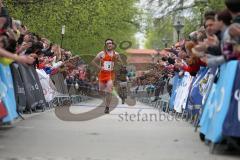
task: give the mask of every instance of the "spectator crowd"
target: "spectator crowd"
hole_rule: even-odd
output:
[[[13,120],[17,115],[11,116],[10,112],[28,111],[33,107],[34,103],[26,99],[32,99],[24,96],[33,95],[33,90],[39,90],[39,88],[44,95],[47,102],[51,101],[56,95],[65,95],[71,94],[71,88],[74,88],[74,94],[87,94],[94,86],[96,90],[96,79],[93,78],[90,73],[85,62],[78,56],[73,55],[70,50],[66,49],[46,38],[34,33],[24,25],[22,21],[16,19],[10,16],[6,6],[0,0],[0,76],[0,107],[0,121],[8,122]],[[28,105],[23,109],[19,106],[22,102],[24,98],[26,102],[22,105]],[[16,98],[16,103],[12,104],[8,103],[11,98]],[[41,83],[34,84],[29,80],[41,81]],[[10,75],[10,80],[5,78]],[[35,100],[38,98],[36,91]],[[17,64],[21,65],[20,70]],[[28,86],[31,82],[33,86]],[[7,114],[10,118],[6,118]],[[7,91],[12,91],[11,94]],[[29,79],[25,77],[32,77]],[[41,95],[39,91],[39,97]]]
[[[165,48],[166,53],[150,71],[137,78],[135,82],[138,86],[148,85],[147,92],[150,96],[154,96],[154,90],[156,98],[159,98],[159,93],[163,94],[163,87],[167,84],[170,96],[169,105],[169,109],[175,113],[180,114],[184,117],[190,115],[194,121],[195,127],[199,127],[200,135],[201,139],[211,143],[211,151],[215,148],[215,144],[223,143],[228,144],[229,148],[239,148],[240,144],[239,140],[240,134],[240,116],[239,112],[240,108],[240,100],[239,95],[240,85],[239,81],[240,77],[240,0],[225,0],[225,9],[218,11],[207,11],[204,15],[204,24],[196,30],[189,34],[189,36],[174,45],[170,48]],[[169,80],[164,82],[164,78]],[[139,87],[136,87],[137,92]]]
[[[227,8],[221,11],[207,11],[204,15],[204,24],[197,30],[190,33],[188,37],[178,42],[170,48],[165,48],[164,51],[166,54],[159,59],[157,63],[146,73],[136,79],[135,82],[138,86],[149,86],[149,90],[157,90],[155,91],[161,90],[161,95],[163,92],[163,86],[167,85],[169,89],[169,93],[171,94],[172,82],[169,83],[169,80],[176,74],[183,78],[185,72],[188,72],[191,76],[196,77],[201,67],[207,67],[207,68],[220,66],[220,65],[232,60],[240,60],[240,25],[239,10],[238,1],[231,0],[233,1],[226,2]]]

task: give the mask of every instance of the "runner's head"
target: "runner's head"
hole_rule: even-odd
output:
[[[110,51],[114,49],[115,48],[115,44],[113,40],[111,39],[106,39],[105,42],[105,47],[104,45],[105,49],[105,50]]]

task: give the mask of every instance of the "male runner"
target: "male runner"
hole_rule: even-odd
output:
[[[97,54],[97,55],[92,62],[93,65],[100,69],[99,76],[98,74],[99,84],[99,89],[100,93],[105,93],[105,99],[106,107],[104,112],[107,114],[109,113],[109,109],[112,97],[113,83],[113,82],[115,78],[115,74],[113,70],[114,68],[114,64],[118,61],[122,63],[119,53],[115,52],[115,45],[113,40],[111,39],[106,39],[105,42],[104,50]],[[99,64],[98,62],[100,61],[100,65],[97,64]]]

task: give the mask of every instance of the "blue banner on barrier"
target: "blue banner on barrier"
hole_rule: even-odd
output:
[[[223,135],[235,137],[240,137],[240,82],[239,84],[240,76],[240,63],[238,64],[238,68],[237,70],[233,88],[231,96],[231,99],[229,109],[223,125]]]
[[[187,105],[186,110],[188,112],[192,115],[198,114],[202,105],[202,100],[203,96],[204,86],[205,86],[208,79],[209,78],[205,75],[208,73],[208,68],[204,67],[201,67],[201,68],[196,76],[193,80],[191,85],[188,97]]]
[[[11,71],[9,66],[5,66],[1,64],[0,65],[0,75],[2,82],[6,85],[7,89],[6,95],[2,99],[7,109],[8,113],[7,118],[6,116],[3,120],[3,122],[10,122],[14,120],[14,119],[18,117],[16,106],[16,104],[14,92],[12,76]]]
[[[2,119],[8,115],[6,106],[4,105],[2,101],[3,97],[5,97],[7,93],[7,87],[3,82],[0,76],[0,121],[1,123]]]
[[[172,111],[174,108],[174,102],[176,97],[177,91],[177,87],[178,87],[181,80],[178,75],[178,73],[175,73],[175,76],[173,78],[173,83],[172,94],[171,94],[169,106]]]
[[[211,107],[214,107],[211,104],[211,99],[213,99],[216,88],[216,84],[214,82],[213,84],[210,91],[208,98],[204,106],[204,110],[200,120],[200,132],[204,134],[205,135],[206,135],[209,127],[210,122],[209,113],[209,109],[210,111]]]
[[[213,84],[214,80],[214,78],[215,78],[218,71],[218,67],[212,67],[211,69],[210,67],[204,77],[205,80],[206,78],[207,82],[208,83],[202,83],[205,84],[201,86],[202,94],[203,95],[202,100],[202,106],[204,106],[206,102],[206,98],[207,99]]]
[[[201,119],[200,126],[201,126],[200,131],[201,133],[205,134],[205,138],[213,142],[213,143],[217,143],[221,141],[222,139],[222,126],[228,110],[233,86],[236,73],[236,71],[238,63],[237,61],[231,61],[220,66],[220,75],[218,80],[216,84],[213,85],[205,106],[203,115]]]
[[[192,78],[188,72],[185,72],[183,77],[179,83],[178,88],[176,90],[177,93],[175,98],[174,105],[174,110],[179,113],[181,113],[186,109],[187,103],[190,87],[192,83]]]
[[[203,91],[204,93],[205,88],[204,86],[206,85],[208,81],[208,77],[205,77],[206,73],[207,75],[208,69],[209,68],[201,68],[201,69],[198,73],[194,81],[189,95],[189,99],[192,105],[202,105]]]

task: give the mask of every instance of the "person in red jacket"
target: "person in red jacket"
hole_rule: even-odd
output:
[[[201,66],[207,66],[207,64],[198,57],[196,56],[192,53],[192,49],[194,48],[196,44],[194,42],[190,41],[189,41],[185,43],[185,47],[188,57],[186,60],[187,63],[186,64],[182,62],[180,62],[180,61],[175,64],[175,67],[182,69],[184,71],[189,72],[191,76],[196,76],[197,72],[199,71]]]
[[[182,65],[182,70],[183,70],[190,73],[190,75],[195,76],[196,76],[197,72],[199,71],[201,66],[207,66],[207,64],[199,59],[198,57],[197,59],[195,59],[194,63],[193,63],[189,65]]]

